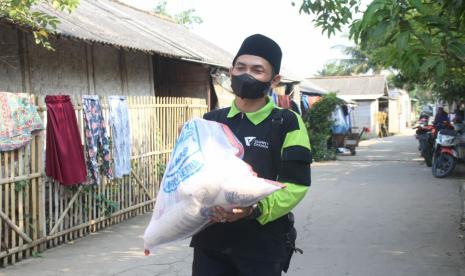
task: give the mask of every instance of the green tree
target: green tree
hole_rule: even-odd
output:
[[[345,25],[349,27],[351,37],[369,57],[374,63],[379,64],[386,68],[392,68],[396,70],[410,82],[422,84],[428,82],[434,83],[434,87],[441,95],[450,91],[456,91],[465,84],[465,0],[443,0],[439,1],[423,0],[374,0],[364,8],[359,0],[334,0],[330,1],[310,0],[304,0],[299,8],[301,12],[315,15],[313,22],[329,35],[341,30]],[[357,13],[364,9],[363,14],[360,19],[355,19]],[[452,85],[458,89],[451,89]]]
[[[339,103],[340,105],[342,101],[337,97],[335,93],[331,93],[321,97],[321,99],[314,104],[307,114],[305,114],[303,118],[306,124],[312,147],[312,156],[316,161],[327,160],[331,160],[336,158],[336,154],[335,149],[328,147],[328,141],[331,137],[331,129],[333,122],[331,115]]]
[[[321,76],[342,76],[351,75],[352,71],[346,66],[337,61],[333,61],[331,62],[327,63],[322,67],[324,68],[320,70],[316,73]]]
[[[57,10],[61,11],[72,12],[79,4],[79,0],[0,0],[0,18],[3,18],[26,29],[31,30],[35,39],[35,43],[40,44],[51,51],[53,49],[48,40],[49,34],[55,32],[59,21],[56,17],[52,16],[40,11],[35,10],[34,7],[39,4],[47,4]]]
[[[190,27],[195,24],[199,24],[203,23],[203,21],[200,16],[195,15],[195,9],[189,9],[173,15],[169,13],[168,12],[166,7],[167,5],[167,0],[162,0],[164,1],[160,1],[154,9],[154,12],[161,15],[165,16],[171,19],[177,23],[183,25]]]
[[[371,72],[372,73],[379,74],[383,68],[382,66],[375,63],[365,52],[361,50],[359,46],[337,46],[342,47],[342,51],[346,56],[346,58],[336,60],[325,64],[323,69],[317,73],[322,76],[335,76],[352,75],[363,74]]]

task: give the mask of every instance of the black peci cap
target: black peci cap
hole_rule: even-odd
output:
[[[276,74],[278,74],[280,70],[282,56],[282,52],[280,46],[276,42],[269,38],[263,35],[259,34],[255,34],[246,38],[243,42],[240,48],[233,61],[233,67],[237,58],[242,55],[252,55],[261,57],[268,61],[272,65],[274,69]]]

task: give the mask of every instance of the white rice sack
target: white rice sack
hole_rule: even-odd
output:
[[[144,247],[147,254],[159,245],[190,237],[205,227],[209,222],[209,209],[214,206],[220,206],[228,210],[237,207],[246,207],[254,204],[263,198],[284,186],[276,182],[257,177],[249,165],[242,160],[244,150],[241,144],[228,127],[222,124],[201,119],[193,119],[185,124],[177,141],[161,183],[152,218],[144,234]]]

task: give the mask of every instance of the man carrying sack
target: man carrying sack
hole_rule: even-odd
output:
[[[220,122],[228,126],[244,146],[245,151],[243,160],[249,164],[259,177],[278,181],[286,185],[286,189],[277,191],[252,206],[233,209],[230,213],[220,207],[211,208],[213,224],[192,237],[191,245],[194,249],[193,276],[246,275],[258,276],[263,275],[270,276],[281,275],[282,271],[287,271],[292,253],[296,250],[295,245],[296,232],[293,226],[293,216],[290,212],[304,197],[311,183],[310,174],[311,153],[309,139],[305,125],[299,115],[289,110],[277,108],[267,95],[270,89],[275,87],[281,82],[280,69],[282,54],[279,44],[265,36],[257,34],[245,39],[236,56],[230,69],[231,84],[235,97],[231,107],[210,112],[204,115],[205,119]]]

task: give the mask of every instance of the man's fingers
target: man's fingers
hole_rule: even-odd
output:
[[[232,208],[232,213],[236,214],[240,214],[245,213],[245,210],[240,208],[234,208],[233,210]]]
[[[211,208],[211,215],[210,219],[214,222],[233,222],[243,218],[248,215],[249,209],[248,211],[248,207],[240,208],[233,208],[230,212],[225,210],[224,208],[217,206]]]
[[[225,222],[227,219],[228,221],[228,212],[227,212],[222,208],[218,206],[214,206],[216,207],[212,207],[211,210],[210,219],[215,222]]]

